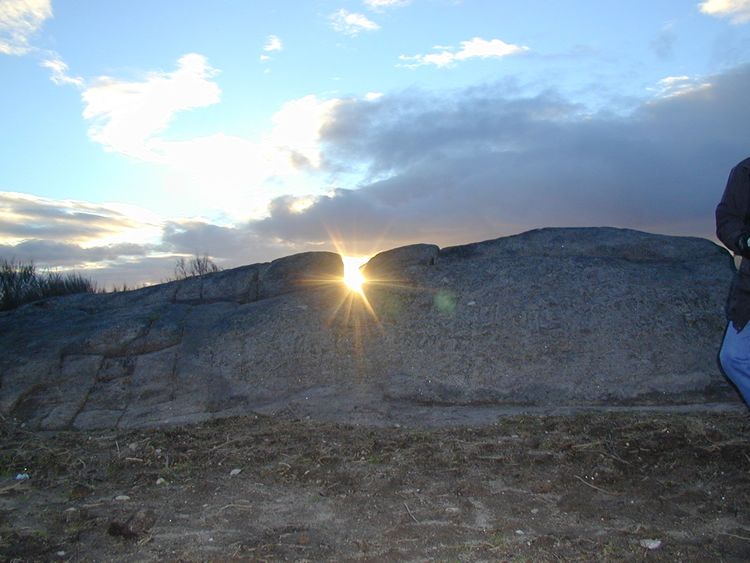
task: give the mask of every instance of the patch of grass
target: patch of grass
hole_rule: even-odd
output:
[[[17,263],[13,260],[1,259],[0,264],[0,311],[8,311],[19,307],[25,304],[51,297],[80,293],[97,292],[96,283],[78,273],[62,274],[58,272],[48,271],[41,273],[37,272],[33,261]]]

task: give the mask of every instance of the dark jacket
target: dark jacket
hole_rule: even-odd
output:
[[[723,196],[716,209],[716,220],[717,236],[722,243],[735,254],[743,256],[741,266],[731,290],[728,305],[728,311],[729,319],[738,331],[743,329],[750,319],[750,251],[740,245],[740,238],[746,241],[750,230],[750,157],[736,165],[730,173]]]

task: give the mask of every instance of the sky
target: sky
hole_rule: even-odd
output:
[[[275,0],[271,3],[252,0],[0,0],[0,258],[35,262],[38,268],[81,271],[102,286],[156,284],[172,275],[176,258],[208,254],[219,267],[230,268],[308,251],[335,251],[359,257],[417,242],[449,246],[507,236],[542,227],[608,226],[714,239],[714,212],[732,166],[750,155],[750,0]]]

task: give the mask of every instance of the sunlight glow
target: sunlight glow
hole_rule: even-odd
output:
[[[362,293],[362,284],[366,281],[360,269],[369,259],[368,257],[352,257],[342,256],[342,260],[344,265],[344,283],[348,286],[351,291]]]

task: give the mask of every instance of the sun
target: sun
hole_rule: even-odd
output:
[[[368,261],[368,257],[352,257],[342,256],[342,259],[344,267],[344,276],[343,280],[350,290],[362,293],[362,284],[366,281],[361,271],[361,266]]]

